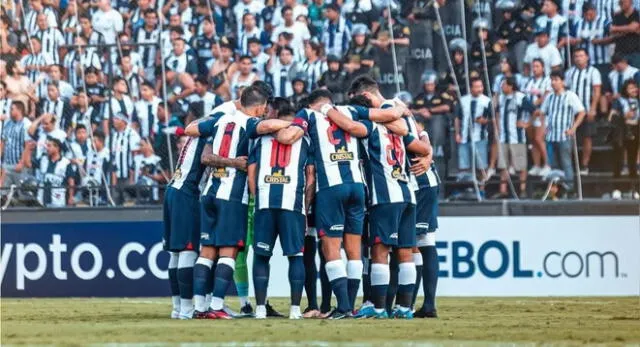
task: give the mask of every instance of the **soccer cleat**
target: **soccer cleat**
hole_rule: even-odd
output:
[[[208,310],[204,312],[196,311],[194,311],[194,315],[193,318],[196,319],[217,319],[217,317],[213,311],[212,310]]]
[[[307,307],[304,311],[303,313],[303,317],[306,318],[319,318],[321,313],[320,312],[319,310],[310,308],[311,307]]]
[[[257,319],[266,319],[267,317],[267,311],[264,305],[257,305],[254,317]]]
[[[253,317],[254,315],[253,309],[250,303],[246,303],[241,309],[239,314],[237,315],[240,317]]]
[[[372,318],[373,317],[377,314],[373,305],[369,305],[363,304],[363,305],[353,316],[353,318],[358,319]]]
[[[409,309],[403,308],[396,306],[391,314],[392,319],[393,318],[400,319],[413,319],[414,317],[413,312]]]
[[[291,307],[290,310],[289,319],[295,320],[304,318],[303,317],[302,314],[300,311],[300,310],[299,306],[295,307]]]
[[[347,313],[341,312],[336,309],[334,309],[326,318],[326,319],[331,320],[339,320],[348,318],[352,317]]]
[[[438,310],[429,311],[425,311],[424,308],[420,308],[422,309],[416,311],[413,316],[415,317],[413,318],[438,318],[437,311]]]
[[[269,317],[284,318],[285,316],[274,309],[269,303],[269,301],[268,300],[265,306],[266,308],[266,316]]]
[[[224,305],[223,309],[221,310],[225,312],[225,313],[233,318],[240,316],[240,314],[236,312],[231,309],[226,305]]]
[[[230,320],[228,319],[233,319],[233,316],[232,316],[223,309],[224,310],[212,310],[211,313],[215,315],[216,319],[225,319]]]
[[[386,310],[382,309],[382,311],[380,312],[374,310],[374,316],[370,317],[372,318],[377,319],[388,319],[389,317],[389,316]]]

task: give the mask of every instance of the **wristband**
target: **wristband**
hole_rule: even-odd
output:
[[[325,104],[321,107],[320,111],[322,114],[326,116],[329,111],[334,108],[333,105],[329,104]]]

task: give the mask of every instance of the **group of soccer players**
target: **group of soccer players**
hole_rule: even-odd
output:
[[[170,253],[169,274],[173,299],[172,319],[233,319],[223,299],[234,280],[235,267],[246,269],[246,247],[253,246],[253,280],[256,304],[255,314],[246,298],[241,301],[243,315],[262,319],[277,314],[267,303],[270,262],[277,237],[289,262],[288,278],[291,290],[290,319],[318,317],[331,319],[436,317],[435,301],[438,267],[435,239],[439,179],[435,170],[428,135],[400,100],[384,100],[375,81],[365,76],[355,79],[348,93],[351,98],[346,105],[334,106],[330,91],[319,89],[312,92],[296,114],[292,107],[273,99],[268,85],[258,80],[243,90],[239,99],[223,103],[209,115],[193,122],[184,130],[189,139],[179,156],[178,166],[165,194],[163,244]],[[320,276],[323,289],[323,302],[319,311],[316,296],[317,270],[315,256],[317,246],[321,261]],[[415,311],[414,307],[420,280],[424,280],[424,305]],[[362,279],[364,296],[362,306],[356,310],[356,298]],[[310,305],[302,312],[300,306],[304,289]],[[247,297],[248,286],[237,284],[239,297]],[[330,309],[331,291],[336,296],[337,308]],[[341,256],[341,248],[347,254],[346,266]]]

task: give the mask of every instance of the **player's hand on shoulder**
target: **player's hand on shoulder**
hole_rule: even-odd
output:
[[[248,156],[240,156],[233,159],[233,166],[237,169],[244,171],[247,171]]]

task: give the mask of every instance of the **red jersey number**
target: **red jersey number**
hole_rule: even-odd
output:
[[[389,165],[394,166],[400,166],[404,164],[404,160],[405,156],[403,143],[401,138],[397,135],[388,132],[387,136],[390,143],[386,147],[386,154],[387,160]]]
[[[272,168],[275,167],[283,168],[287,167],[290,162],[291,152],[291,145],[285,145],[278,142],[277,140],[273,139],[272,142],[271,156],[270,161],[270,165]]]

